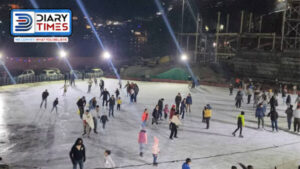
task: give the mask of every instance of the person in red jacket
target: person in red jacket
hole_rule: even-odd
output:
[[[146,125],[146,123],[149,117],[148,116],[148,111],[146,107],[145,109],[142,116],[142,127],[145,127]]]
[[[172,105],[172,107],[170,111],[169,119],[171,120],[173,116],[174,115],[175,115],[176,110],[176,106],[174,105]]]

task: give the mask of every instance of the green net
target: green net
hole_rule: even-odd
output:
[[[167,71],[162,73],[155,76],[152,76],[152,78],[157,79],[162,79],[179,80],[188,80],[189,76],[189,75],[184,69],[180,68],[174,68],[172,69],[171,69]]]

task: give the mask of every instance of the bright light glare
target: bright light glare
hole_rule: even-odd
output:
[[[185,54],[184,53],[181,57],[182,62],[183,61],[186,61],[188,58],[189,57]]]
[[[64,50],[60,50],[59,52],[59,56],[62,58],[64,58],[68,55],[67,54]]]
[[[3,55],[4,54],[0,52],[0,59],[2,59]]]
[[[103,54],[103,56],[106,60],[107,59],[111,58],[111,54],[107,51],[106,50]]]

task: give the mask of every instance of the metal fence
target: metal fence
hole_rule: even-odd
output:
[[[65,77],[64,75],[60,74],[57,75],[49,76],[38,75],[26,77],[13,77],[13,78],[17,85],[18,84],[31,83],[49,81],[66,80],[70,80],[70,76],[69,75]],[[89,73],[85,74],[77,74],[75,79],[81,79],[98,78],[103,76],[99,74],[98,74]],[[11,78],[9,77],[0,77],[0,86],[11,85],[13,84],[13,82]]]

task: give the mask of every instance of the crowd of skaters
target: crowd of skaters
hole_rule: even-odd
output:
[[[258,129],[264,129],[264,119],[266,116],[270,118],[271,121],[272,131],[279,131],[278,122],[279,115],[278,111],[280,111],[278,108],[279,105],[283,105],[285,108],[284,112],[286,115],[288,130],[292,130],[292,122],[293,124],[293,131],[299,133],[300,125],[300,93],[298,93],[296,85],[292,86],[289,91],[287,85],[278,85],[271,87],[264,87],[259,84],[255,84],[250,80],[244,82],[237,78],[234,85],[230,83],[229,87],[230,95],[232,95],[234,86],[238,89],[237,93],[235,97],[235,104],[236,108],[241,108],[243,102],[244,94],[247,99],[247,104],[253,104],[254,111],[255,116],[257,120]],[[297,95],[295,101],[292,100],[292,95]]]
[[[254,85],[250,82],[245,84],[239,82],[234,85],[230,83],[229,87],[230,95],[233,95],[234,88],[238,88],[235,98],[235,105],[239,110],[242,106],[244,95],[246,95],[247,100],[247,104],[253,104],[258,124],[258,129],[264,128],[264,116],[270,116],[273,131],[278,131],[278,127],[277,123],[278,115],[276,108],[278,105],[280,94],[282,98],[282,102],[288,107],[285,112],[287,115],[288,129],[291,130],[292,118],[294,118],[294,131],[299,133],[300,123],[300,93],[297,97],[294,103],[296,104],[296,110],[293,109],[291,95],[289,94],[286,86],[284,86],[280,89],[275,89],[263,90],[260,85]],[[97,123],[98,119],[102,124],[102,128],[105,129],[105,125],[109,118],[114,116],[114,107],[117,102],[117,110],[120,110],[122,102],[119,94],[123,84],[119,83],[119,88],[115,92],[116,98],[108,92],[104,85],[104,81],[101,79],[99,83],[100,91],[100,98],[102,98],[102,107],[108,107],[108,116],[104,113],[100,117],[100,107],[95,96],[87,103],[85,96],[81,97],[77,102],[79,116],[83,121],[83,136],[87,135],[89,137],[92,130],[97,134]],[[169,139],[178,138],[177,134],[178,128],[181,124],[181,120],[184,120],[186,113],[191,113],[192,97],[190,93],[184,99],[179,92],[175,97],[173,104],[164,104],[164,98],[160,98],[152,113],[151,125],[159,125],[160,121],[167,120],[169,124],[170,134]],[[78,164],[80,169],[83,169],[83,164],[85,160],[85,150],[82,139],[78,138],[71,150],[70,155],[73,164],[73,168],[76,169]],[[142,158],[144,154],[144,147],[148,144],[147,129],[147,122],[150,119],[148,109],[145,108],[141,118],[141,129],[138,134],[139,154]],[[139,90],[138,84],[128,82],[125,86],[127,94],[131,103],[136,103]],[[202,122],[206,123],[206,129],[210,129],[210,120],[212,116],[212,106],[207,103],[202,112]],[[245,112],[241,111],[237,118],[237,129],[232,133],[233,137],[239,130],[239,137],[243,137],[242,130],[245,125]],[[158,156],[160,152],[159,145],[159,140],[155,135],[153,138],[154,142],[152,147],[153,163],[154,167],[158,165]],[[108,168],[113,168],[116,166],[112,160],[110,150],[105,150],[105,166]],[[47,97],[50,95],[46,89],[42,94],[42,101],[40,107],[44,106],[47,107]],[[90,78],[88,81],[88,93],[90,93],[92,84],[97,85],[96,77],[93,82]],[[185,163],[182,165],[182,169],[189,169],[190,167],[191,159],[187,158]],[[57,113],[58,98],[54,100],[51,112],[55,109]],[[267,113],[267,106],[271,107],[269,113]],[[64,86],[64,94],[66,90]]]

